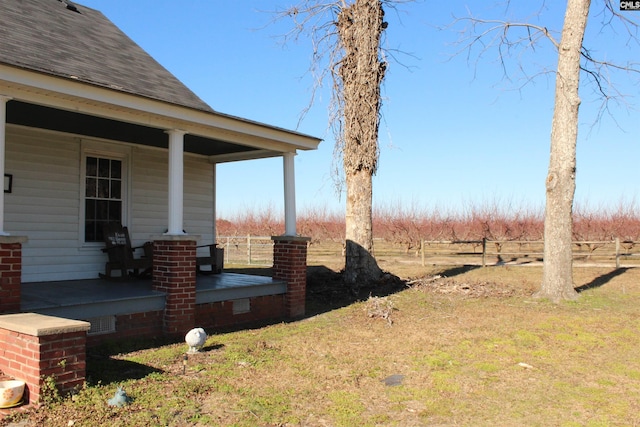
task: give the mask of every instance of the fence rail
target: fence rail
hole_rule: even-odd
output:
[[[273,261],[273,242],[270,236],[257,236],[248,235],[244,236],[218,236],[217,240],[218,246],[224,248],[224,252],[225,264],[272,265]]]
[[[543,241],[519,240],[421,240],[418,248],[412,248],[380,239],[375,239],[375,255],[377,259],[401,259],[405,262],[420,263],[424,266],[428,263],[475,263],[484,266],[491,264],[527,264],[543,260]],[[273,262],[273,242],[270,236],[218,236],[218,246],[224,248],[225,265],[233,264],[271,266]],[[603,241],[572,241],[574,259],[601,263],[614,261],[618,269],[622,260],[635,259],[640,262],[640,241],[628,241],[617,239]],[[335,260],[344,256],[342,242],[332,241],[315,242],[309,246],[308,258],[316,261]]]
[[[423,267],[426,263],[426,259],[430,256],[441,256],[445,255],[454,256],[481,257],[481,263],[483,267],[487,265],[488,259],[493,256],[497,259],[497,264],[506,262],[505,258],[511,258],[511,262],[524,258],[542,261],[544,245],[544,241],[516,240],[495,240],[484,239],[480,240],[450,241],[439,241],[421,240],[420,252]],[[616,268],[620,267],[621,260],[640,256],[640,242],[624,240],[616,238],[608,241],[572,241],[574,259],[584,259],[588,260],[601,259],[615,259]]]

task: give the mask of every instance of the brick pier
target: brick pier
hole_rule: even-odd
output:
[[[38,403],[42,394],[45,381],[50,378],[54,380],[59,392],[65,394],[84,384],[86,372],[86,335],[91,325],[87,322],[60,318],[31,313],[0,315],[0,341],[2,345],[0,352],[0,370],[6,375],[25,382],[25,403]]]
[[[310,240],[308,237],[290,236],[273,236],[274,245],[273,262],[273,280],[283,280],[287,282],[287,290],[285,302],[286,317],[291,318],[301,317],[305,315],[306,304],[305,300],[306,296],[307,245]]]
[[[164,236],[154,240],[153,271],[153,289],[166,293],[166,303],[164,312],[163,331],[167,336],[180,336],[195,327],[196,279],[196,241],[194,236]]]
[[[16,313],[20,311],[21,297],[22,244],[28,240],[25,236],[0,236],[0,313]]]

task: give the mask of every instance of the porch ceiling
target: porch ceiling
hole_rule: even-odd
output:
[[[7,104],[7,123],[69,133],[79,135],[125,142],[168,149],[168,138],[163,129],[140,125],[109,119],[13,100]],[[241,154],[249,155],[253,152],[258,153],[264,150],[216,139],[207,138],[187,133],[184,140],[184,151],[207,156],[215,156],[235,154]]]

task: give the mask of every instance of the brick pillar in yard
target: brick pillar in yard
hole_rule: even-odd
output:
[[[83,386],[86,373],[86,336],[91,324],[87,322],[67,319],[33,313],[19,313],[0,316],[0,342],[2,342],[2,351],[0,357],[0,370],[7,376],[26,382],[25,403],[37,403],[50,385],[49,380],[53,380],[59,392],[65,394]]]
[[[288,236],[273,236],[274,245],[273,262],[273,280],[283,280],[287,282],[287,290],[285,304],[286,316],[290,318],[305,316],[306,281],[307,263],[307,245],[310,240],[308,237]]]
[[[196,241],[194,236],[184,235],[174,236],[169,235],[159,237],[154,240],[153,271],[153,289],[166,293],[166,299],[163,328],[165,335],[176,337],[182,336],[195,326],[196,274]]]
[[[21,299],[21,284],[22,262],[22,244],[28,240],[25,236],[0,236],[0,313],[15,313],[20,311]]]

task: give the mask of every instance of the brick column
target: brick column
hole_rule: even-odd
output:
[[[166,293],[166,301],[164,313],[163,332],[169,336],[182,336],[195,326],[196,274],[196,241],[194,236],[182,235],[177,236],[167,235],[154,240],[153,271],[153,289]]]
[[[293,318],[304,316],[305,312],[307,257],[307,244],[311,238],[294,236],[273,236],[274,245],[273,262],[273,280],[283,280],[287,282],[287,290],[285,303],[286,317]]]
[[[9,376],[26,383],[25,396],[25,403],[37,403],[42,395],[45,381],[49,378],[53,379],[59,392],[65,394],[84,384],[86,372],[86,335],[91,325],[87,322],[67,319],[33,313],[20,313],[0,316],[0,340],[3,344],[0,354],[0,370]]]
[[[12,313],[19,312],[21,303],[21,283],[22,261],[22,244],[28,240],[25,236],[0,236],[0,313]]]

